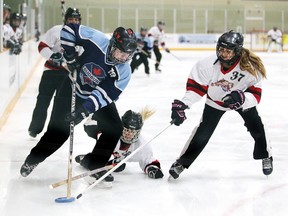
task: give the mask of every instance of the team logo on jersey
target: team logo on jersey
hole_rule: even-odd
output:
[[[221,87],[223,91],[227,92],[230,91],[234,84],[224,79],[222,79],[218,81],[211,84],[211,86],[217,86]]]
[[[84,85],[86,84],[94,88],[103,80],[106,78],[106,74],[103,68],[96,64],[92,62],[84,65],[81,69],[80,73],[80,77],[82,85]]]

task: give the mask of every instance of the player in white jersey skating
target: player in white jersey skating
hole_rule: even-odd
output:
[[[282,32],[276,27],[274,27],[268,31],[267,36],[269,40],[269,42],[267,50],[269,52],[271,52],[272,48],[272,45],[275,44],[276,48],[276,49],[278,52],[283,51],[282,34]]]
[[[175,100],[172,104],[172,111],[171,118],[175,120],[175,125],[181,125],[186,118],[184,110],[200,100],[205,95],[207,95],[206,103],[200,123],[193,131],[186,143],[179,158],[172,165],[169,171],[170,175],[176,180],[185,167],[187,170],[190,166],[199,155],[207,144],[223,114],[227,111],[234,110],[239,113],[245,123],[245,126],[255,142],[254,147],[253,158],[262,160],[263,174],[270,175],[273,170],[270,142],[267,138],[265,128],[256,108],[261,99],[261,82],[266,76],[266,70],[260,58],[247,49],[243,47],[243,35],[234,31],[230,31],[223,34],[218,40],[215,54],[197,62],[192,69],[189,75],[186,87],[186,92],[184,96],[181,100]]]
[[[28,129],[29,135],[32,137],[36,137],[43,130],[47,116],[47,111],[54,93],[55,93],[55,103],[57,103],[58,93],[62,87],[63,84],[68,77],[69,72],[62,66],[63,58],[63,48],[61,47],[60,32],[64,25],[65,24],[74,23],[80,24],[81,20],[81,14],[78,8],[68,8],[65,13],[64,20],[64,24],[58,25],[54,26],[47,31],[44,39],[39,42],[38,49],[40,55],[46,59],[44,66],[44,70],[39,84],[36,104],[32,115],[32,119]]]
[[[165,38],[165,31],[164,33],[165,22],[163,21],[159,21],[156,26],[151,27],[148,32],[148,37],[150,37],[153,42],[153,51],[156,57],[156,59],[155,68],[156,72],[161,72],[161,70],[159,67],[162,57],[162,55],[159,49],[159,45],[160,46],[168,53],[170,53],[170,52],[169,48],[166,47]]]

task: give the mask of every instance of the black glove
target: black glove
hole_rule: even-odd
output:
[[[53,65],[57,66],[61,66],[61,65],[64,60],[63,58],[63,54],[58,52],[59,53],[53,53],[50,57],[50,59]]]
[[[223,103],[223,107],[229,108],[233,110],[237,110],[238,109],[242,106],[245,101],[245,96],[243,91],[239,90],[234,90],[236,91],[233,91],[229,94],[222,98]]]
[[[174,123],[177,127],[178,126],[184,122],[185,119],[186,121],[186,116],[184,110],[188,108],[189,107],[182,102],[182,101],[175,99],[173,103],[172,104],[172,112],[171,116],[172,120],[175,120]]]
[[[87,117],[88,117],[89,113],[82,105],[80,108],[71,113],[71,112],[67,114],[66,113],[65,121],[69,122],[74,121],[75,126],[76,125],[80,123],[81,121]]]
[[[65,52],[64,52],[63,56],[66,60],[67,66],[70,72],[71,72],[75,71],[73,70],[80,71],[81,67],[79,62],[77,62],[76,57],[77,59],[77,55],[76,53],[69,55]]]
[[[161,178],[164,176],[163,172],[161,170],[158,166],[154,165],[148,165],[146,168],[146,172],[150,178],[156,179]]]
[[[170,53],[170,49],[168,48],[167,48],[164,50],[168,53]]]
[[[16,42],[14,45],[12,52],[13,54],[18,55],[22,52],[22,45],[20,43]]]

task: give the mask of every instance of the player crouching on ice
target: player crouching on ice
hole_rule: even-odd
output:
[[[123,130],[122,134],[112,155],[113,159],[110,160],[107,165],[120,163],[122,160],[138,148],[144,144],[147,143],[143,137],[140,133],[143,126],[144,121],[152,115],[154,114],[154,111],[145,108],[139,113],[135,112],[131,110],[126,111],[124,115],[122,116]],[[154,158],[152,149],[148,142],[148,144],[143,147],[143,149],[136,154],[127,161],[134,162],[138,162],[141,169],[151,178],[156,179],[161,178],[164,176],[161,170],[159,161]],[[91,137],[97,140],[101,134],[101,124],[93,119],[93,115],[85,122],[84,127],[85,132]],[[89,159],[90,153],[84,155],[80,155],[76,156],[75,161],[81,165],[86,168],[89,167],[90,160]],[[124,170],[127,164],[123,163],[115,172],[120,172]],[[104,180],[108,182],[114,180],[113,175],[108,175]],[[98,173],[91,176],[97,179],[104,174]]]

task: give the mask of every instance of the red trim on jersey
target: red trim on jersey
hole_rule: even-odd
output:
[[[221,64],[221,72],[224,74],[226,74],[233,70],[239,62],[240,60],[240,56],[237,61],[232,65],[231,66],[228,70],[224,70],[223,68],[223,64]]]
[[[262,93],[262,89],[258,87],[252,86],[251,86],[244,92],[249,92],[253,94],[253,95],[256,99],[258,104],[260,103]]]
[[[40,53],[42,50],[43,49],[47,47],[50,48],[47,44],[41,41],[38,46],[38,52]]]
[[[62,66],[57,66],[53,64],[51,60],[47,60],[44,65],[45,67],[50,69],[51,70],[65,70],[67,69]]]
[[[158,160],[154,160],[154,161],[150,163],[145,166],[144,171],[146,174],[146,170],[148,166],[152,165],[156,166],[160,169],[161,169],[160,162]]]
[[[191,79],[189,79],[187,80],[186,89],[188,91],[192,91],[198,94],[202,97],[203,96],[207,93],[208,87],[208,86],[201,85],[195,81]]]
[[[222,101],[217,101],[213,100],[207,93],[207,98],[211,100],[215,103],[221,106],[223,106],[224,102]]]

